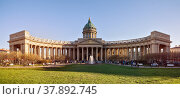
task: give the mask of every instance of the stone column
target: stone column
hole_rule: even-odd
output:
[[[33,45],[31,45],[31,54],[33,54]]]
[[[160,53],[160,49],[159,51],[160,44],[157,44],[157,53]]]
[[[146,46],[143,46],[143,55],[146,55]]]
[[[34,54],[34,45],[31,45],[31,53]]]
[[[26,44],[25,47],[25,52],[28,54],[30,54],[30,44]],[[26,48],[27,48],[27,49],[26,50]]]
[[[50,58],[49,57],[49,47],[47,47],[46,50],[46,59]]]
[[[103,61],[103,48],[101,46],[101,61]]]
[[[150,45],[146,46],[148,47],[148,55],[150,52]]]
[[[122,57],[122,52],[123,48],[118,48],[118,56]]]
[[[21,44],[21,50],[20,48],[22,54],[23,52],[23,44]]]
[[[114,48],[114,55],[116,55],[116,48]]]
[[[64,51],[64,52],[67,57],[68,53],[67,48],[66,47]]]
[[[152,44],[150,44],[150,53],[152,53]]]
[[[82,46],[82,60],[84,60],[84,48]]]
[[[98,62],[98,47],[96,47],[96,59]]]
[[[63,48],[63,55],[66,55],[66,48]]]
[[[71,48],[69,48],[69,57],[71,57]]]
[[[36,55],[38,55],[38,46],[34,46],[36,47],[35,50]]]
[[[61,57],[62,53],[62,48],[59,48],[59,54]]]
[[[49,48],[49,57],[51,60],[52,54],[52,48]]]
[[[60,48],[57,48],[58,54],[57,52],[59,58],[60,54]]]
[[[45,59],[44,58],[44,47],[42,47],[41,50],[41,58]]]
[[[79,47],[77,47],[77,59],[79,62]]]
[[[118,48],[118,56],[121,56],[119,55],[120,49],[121,48]]]
[[[58,48],[58,56],[61,56],[61,48]]]
[[[29,44],[29,47],[28,54],[31,54],[31,44]]]
[[[56,58],[58,54],[58,50],[56,46],[55,51],[55,56]]]
[[[135,47],[135,60],[139,59],[138,58],[138,47]]]
[[[91,53],[93,57],[93,48],[92,46],[92,51],[91,49],[92,53]]]
[[[58,56],[61,56],[61,51],[59,47],[58,50]]]
[[[51,58],[52,59],[53,59],[54,53],[54,48],[52,48],[54,47],[50,48],[51,52],[50,54]]]
[[[35,51],[37,56],[38,54],[38,49],[39,51],[38,46],[36,46],[36,50]]]
[[[38,56],[41,57],[40,54],[40,45],[38,48]]]
[[[73,58],[75,61],[75,48],[73,48]]]
[[[87,56],[86,54],[87,58],[86,56],[87,59],[86,59],[88,62],[88,47],[86,48],[87,50]]]
[[[34,44],[34,54],[37,54],[36,44],[35,46]]]
[[[129,48],[127,48],[127,57],[129,57]]]
[[[26,54],[30,54],[30,44],[25,44],[24,48],[26,49],[24,49]]]
[[[140,48],[139,56],[141,59],[142,55],[142,47],[140,45],[139,50]]]
[[[133,60],[133,51],[134,53],[133,47],[131,47],[131,60]]]
[[[121,48],[120,51],[121,55],[120,53],[120,57],[123,57],[123,48]]]
[[[122,48],[122,57],[125,57],[125,48]]]
[[[63,55],[66,55],[66,51],[65,50],[67,49],[63,48]]]
[[[63,55],[66,55],[66,48],[63,48]]]
[[[116,48],[116,55],[118,55],[118,48]]]

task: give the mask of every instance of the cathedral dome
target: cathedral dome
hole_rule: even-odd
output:
[[[88,23],[84,26],[83,30],[84,29],[92,29],[90,28],[96,29],[95,25],[93,24],[92,23],[89,17]]]
[[[83,30],[82,34],[83,32],[83,38],[96,38],[96,33],[97,35],[96,28],[94,25],[94,23],[93,25],[91,21],[89,17],[88,23],[84,26]]]

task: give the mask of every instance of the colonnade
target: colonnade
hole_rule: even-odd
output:
[[[119,46],[101,46],[97,47],[97,46],[88,47],[84,46],[85,47],[71,46],[52,47],[51,47],[35,45],[31,44],[27,44],[23,45],[24,44],[20,44],[15,46],[11,45],[10,47],[11,51],[17,51],[16,48],[20,48],[19,49],[22,53],[35,54],[44,59],[53,59],[57,56],[59,56],[64,55],[69,56],[70,59],[77,60],[79,61],[84,60],[88,61],[90,56],[93,56],[95,60],[100,61],[104,61],[108,60],[110,56],[115,55],[117,55],[121,57],[127,58],[131,60],[136,60],[140,58],[141,58],[141,56],[151,53],[168,52],[169,52],[169,46],[161,45],[152,46],[152,44],[139,46],[117,47]]]
[[[89,56],[91,55],[97,60],[103,61],[103,48],[101,47],[72,47],[74,46],[70,47],[47,47],[32,45],[29,46],[29,52],[27,53],[31,54],[35,54],[41,57],[41,58],[48,59],[53,59],[57,56],[65,55],[70,57],[71,59],[76,60],[89,60]]]
[[[32,54],[36,54],[42,58],[47,59],[52,59],[56,56],[58,56],[65,55],[70,57],[71,59],[76,60],[89,60],[89,56],[91,55],[93,56],[95,60],[99,61],[108,60],[109,57],[113,55],[119,55],[121,57],[129,57],[129,59],[133,59],[136,60],[142,56],[146,54],[151,53],[151,49],[150,45],[143,46],[129,47],[110,47],[77,47],[60,47],[62,48],[54,47],[46,47],[40,46],[30,45],[30,48],[29,53]]]
[[[107,60],[110,56],[115,55],[117,55],[121,57],[127,58],[132,60],[136,60],[140,58],[144,55],[151,53],[152,53],[151,50],[151,49],[150,45],[146,45],[144,46],[138,46],[132,47],[134,46],[130,47],[125,47],[117,48],[119,47],[115,48],[105,48],[105,55],[104,59]]]
[[[30,45],[29,50],[29,52],[27,53],[31,54],[35,54],[39,56],[44,59],[53,59],[57,56],[65,55],[71,57],[69,58],[75,59],[75,55],[73,54],[75,49],[76,48],[69,48],[55,47],[48,47],[44,46]]]

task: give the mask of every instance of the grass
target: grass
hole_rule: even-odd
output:
[[[69,65],[56,68],[0,68],[0,83],[3,84],[68,84],[118,84],[179,84],[180,82],[180,68],[137,68],[127,67],[109,64],[89,65],[85,65],[78,64],[74,65]]]

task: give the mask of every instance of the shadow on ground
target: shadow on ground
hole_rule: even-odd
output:
[[[62,71],[79,72],[83,72],[94,73],[98,73],[112,75],[117,75],[134,76],[156,76],[173,77],[180,77],[180,68],[137,68],[121,66],[117,65],[109,64],[102,64],[90,65],[74,64],[72,65],[68,65],[60,67],[47,68],[39,69],[37,70],[52,71]]]

